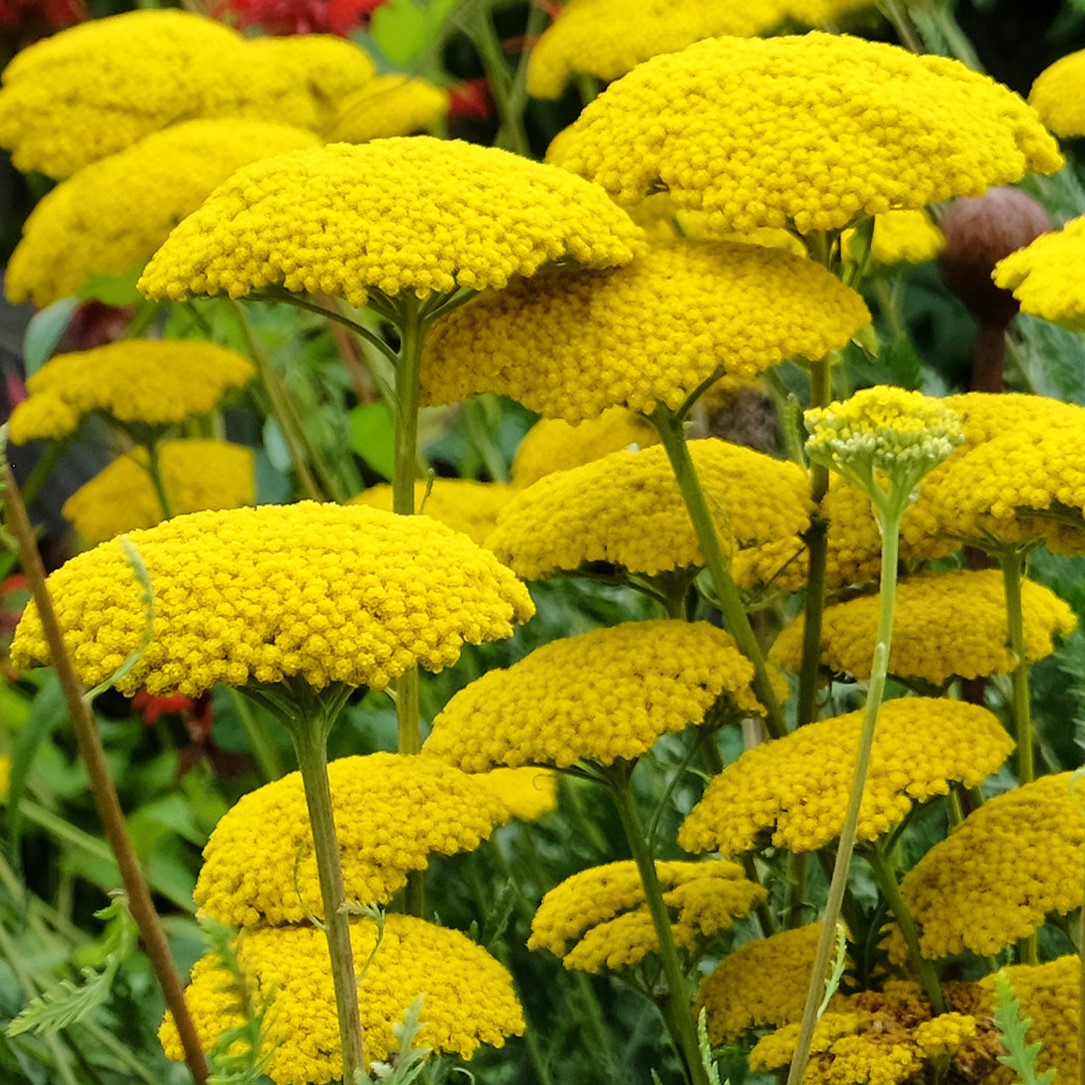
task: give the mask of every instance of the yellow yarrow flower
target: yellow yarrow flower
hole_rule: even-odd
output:
[[[630,860],[589,868],[565,880],[545,895],[533,919],[528,949],[545,949],[562,958],[565,968],[593,973],[621,970],[638,964],[649,954],[660,948],[636,864]],[[727,862],[656,861],[656,867],[677,947],[692,951],[719,933],[730,929],[734,921],[768,898],[764,888],[746,879],[740,865]]]
[[[248,447],[215,440],[163,441],[158,448],[159,466],[164,486],[174,514],[212,509],[234,508],[255,503],[255,477],[253,453]],[[146,449],[134,449],[120,457],[69,497],[62,507],[62,514],[70,520],[79,536],[90,545],[103,542],[125,532],[154,526],[166,517],[149,473]]]
[[[408,872],[426,869],[431,854],[450,855],[476,849],[511,812],[484,777],[473,777],[433,758],[376,753],[337,759],[327,766],[347,899],[364,904],[385,903],[406,883]],[[324,916],[310,824],[300,773],[294,772],[244,795],[220,820],[207,843],[194,897],[201,913],[230,926],[252,927],[264,922],[275,925],[304,921],[308,915]]]
[[[658,244],[624,268],[518,281],[499,293],[480,296],[437,323],[427,342],[421,377],[424,402],[446,404],[483,391],[505,394],[546,416],[573,422],[598,416],[607,407],[622,405],[648,415],[660,403],[677,410],[694,390],[721,368],[730,376],[749,379],[789,358],[816,360],[845,344],[871,318],[860,296],[814,262],[766,247],[725,242]]]
[[[700,545],[662,445],[654,445],[636,452],[619,451],[583,466],[546,475],[510,501],[485,544],[522,577],[530,580],[573,571],[585,563],[603,561],[646,575],[704,565]],[[689,441],[689,449],[724,547],[739,549],[793,536],[807,527],[812,508],[806,474],[799,466],[715,438]]]
[[[950,571],[901,579],[897,588],[892,643],[887,672],[906,680],[919,680],[939,687],[955,677],[972,678],[1012,672],[1019,663],[1010,649],[1003,576],[997,569]],[[820,656],[820,665],[862,680],[869,678],[879,616],[880,595],[867,595],[829,606],[824,612]],[[1045,586],[1026,579],[1022,585],[1025,646],[1029,664],[1054,652],[1054,637],[1068,634],[1077,624],[1072,608]],[[782,666],[796,672],[801,664],[804,620],[800,615],[781,632],[772,648],[772,658]]]
[[[262,121],[218,118],[182,123],[150,135],[118,153],[87,165],[48,193],[37,205],[23,228],[23,237],[11,257],[5,281],[6,294],[15,304],[29,299],[40,308],[77,292],[91,271],[118,275],[141,268],[167,237],[174,225],[197,208],[212,190],[239,167],[263,157],[317,145],[316,137],[305,130]]]
[[[450,97],[448,91],[420,78],[395,74],[375,77],[341,102],[335,119],[324,136],[330,142],[363,143],[373,139],[408,135],[428,129],[449,113]]]
[[[558,802],[556,775],[550,770],[529,766],[520,768],[497,768],[485,773],[473,774],[475,778],[489,786],[506,806],[513,818],[525,821],[535,821],[556,809]]]
[[[677,51],[703,38],[724,35],[751,36],[772,29],[784,16],[783,5],[777,0],[753,0],[740,5],[705,3],[699,0],[639,0],[631,5],[627,0],[569,0],[551,26],[536,41],[528,60],[526,89],[532,96],[556,100],[575,75],[586,74],[609,83],[652,56]]]
[[[507,669],[493,669],[458,692],[437,716],[423,751],[473,773],[499,766],[544,765],[566,768],[581,760],[610,764],[619,759],[631,760],[646,752],[662,734],[678,732],[703,722],[714,707],[758,715],[764,711],[751,691],[752,665],[738,652],[730,635],[706,622],[658,620],[628,623],[550,642]]]
[[[801,1018],[822,925],[817,922],[791,930],[782,931],[765,938],[746,943],[725,958],[702,983],[697,997],[696,1012],[704,1008],[709,1038],[715,1046],[737,1040],[749,1029],[785,1025]]]
[[[420,298],[458,288],[505,287],[513,276],[532,275],[546,264],[567,259],[593,268],[628,262],[641,245],[639,229],[597,188],[564,172],[498,149],[423,136],[376,140],[359,146],[342,143],[273,157],[242,168],[214,191],[201,208],[182,222],[148,265],[138,286],[150,297],[179,300],[203,294],[239,297],[276,285],[289,291],[333,294],[362,307],[372,287],[391,297],[409,289]]]
[[[1029,96],[1029,104],[1035,109],[1046,126],[1060,138],[1071,138],[1085,135],[1085,108],[1082,101],[1082,91],[1085,87],[1085,49],[1062,57],[1044,69],[1034,81]]]
[[[120,426],[165,428],[214,409],[230,390],[244,387],[256,373],[252,363],[235,351],[206,342],[126,339],[84,351],[55,356],[27,380],[28,398],[16,407],[9,422],[12,443],[61,438],[74,433],[83,417],[96,412]]]
[[[416,664],[435,672],[456,661],[464,645],[510,636],[513,622],[525,620],[535,611],[526,589],[492,554],[428,517],[400,517],[370,509],[303,502],[294,505],[193,513],[126,536],[145,564],[154,594],[153,634],[137,665],[116,686],[129,695],[145,684],[151,694],[174,692],[195,696],[216,684],[276,683],[297,676],[318,690],[333,682],[381,689]],[[109,679],[143,639],[147,618],[141,590],[120,542],[115,540],[71,559],[48,578],[60,621],[81,680],[89,687]],[[25,611],[12,647],[13,660],[22,667],[49,662],[50,653],[34,608]]]
[[[648,420],[641,415],[620,407],[606,409],[596,418],[573,425],[561,419],[541,419],[527,432],[517,448],[510,472],[513,487],[524,488],[548,474],[593,462],[611,453],[634,447],[640,449],[659,443],[658,433]]]
[[[728,855],[750,851],[769,843],[793,852],[813,851],[828,845],[842,830],[864,714],[862,710],[806,725],[788,735],[746,751],[713,780],[679,829],[678,843],[689,852],[718,851]],[[858,839],[874,840],[898,823],[918,803],[947,792],[952,781],[975,787],[1003,763],[1014,743],[996,717],[985,709],[961,702],[915,697],[888,701],[881,707],[859,819]]]
[[[1003,968],[1020,1006],[1020,1016],[1029,1021],[1028,1042],[1040,1044],[1036,1057],[1035,1072],[1039,1076],[1053,1069],[1056,1082],[1073,1082],[1079,1073],[1079,1042],[1078,1023],[1080,1012],[1080,958],[1072,953],[1038,965],[1013,965]],[[988,975],[978,982],[988,995],[986,1009],[991,1013],[995,1002],[994,991],[997,975]],[[1012,1081],[1009,1075],[1000,1073],[987,1080]]]
[[[1034,315],[1077,331],[1085,330],[1085,292],[1080,288],[1081,269],[1085,260],[1085,216],[1071,220],[1058,230],[1042,235],[1025,247],[1007,256],[996,265],[993,275],[996,285],[1011,292],[1020,303],[1022,312]]]
[[[463,479],[435,478],[432,482],[418,481],[415,485],[415,507],[417,511],[469,536],[474,542],[483,545],[494,527],[500,513],[512,498],[512,488],[498,483],[486,483]],[[350,499],[350,504],[358,504],[389,511],[393,511],[393,493],[390,484],[377,484]]]
[[[12,150],[15,166],[61,178],[175,123],[209,117],[231,117],[270,121],[320,132],[332,120],[344,95],[372,79],[374,67],[364,50],[346,39],[319,35],[247,40],[215,20],[176,10],[142,10],[85,22],[46,39],[21,52],[4,72],[4,88],[0,93],[0,145]]]
[[[1085,824],[1070,796],[1070,772],[1043,777],[990,800],[968,816],[954,832],[933,847],[903,879],[901,891],[919,930],[921,952],[931,960],[967,951],[992,956],[1016,940],[1034,934],[1049,913],[1066,914],[1081,906],[1081,874],[1085,860]]]
[[[842,228],[863,217],[896,209],[917,209],[954,195],[978,195],[992,185],[1016,182],[1030,171],[1053,173],[1063,164],[1056,145],[1032,110],[1012,92],[958,62],[934,56],[916,56],[899,47],[817,32],[798,37],[708,39],[677,53],[651,58],[606,90],[551,147],[549,159],[602,185],[624,206],[664,188],[681,207],[709,212],[718,229],[747,230],[763,227],[793,227],[801,233]]]
[[[377,925],[368,919],[352,919],[350,931],[354,960],[370,964],[359,976],[359,1006],[367,1061],[386,1060],[400,1048],[393,1030],[419,995],[424,996],[419,1044],[468,1060],[482,1044],[501,1048],[507,1036],[523,1034],[524,1022],[509,974],[501,964],[463,934],[406,915],[387,914],[379,941]],[[342,1080],[342,1054],[327,944],[322,930],[306,925],[242,930],[235,942],[239,961],[256,1001],[271,998],[263,1051],[269,1058],[266,1072],[275,1085],[325,1085]],[[213,953],[196,962],[186,997],[203,1048],[210,1049],[223,1033],[246,1023],[232,979]],[[179,1062],[184,1055],[172,1017],[168,1013],[158,1034],[167,1057]]]

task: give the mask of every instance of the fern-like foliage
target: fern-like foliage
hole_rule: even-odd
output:
[[[1015,1073],[1017,1081],[1025,1085],[1052,1085],[1056,1071],[1052,1068],[1039,1075],[1035,1067],[1036,1059],[1043,1046],[1041,1042],[1028,1043],[1027,1036],[1031,1021],[1020,1016],[1020,1004],[1013,990],[1012,984],[1005,970],[1000,970],[996,978],[996,1005],[993,1017],[1006,1053],[998,1056],[999,1061]]]

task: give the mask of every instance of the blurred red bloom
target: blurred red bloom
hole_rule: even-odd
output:
[[[450,97],[449,120],[470,119],[485,120],[493,114],[493,107],[488,82],[484,77],[464,80],[450,88]]]
[[[325,33],[347,36],[353,30],[367,25],[370,17],[384,0],[213,0],[212,14],[241,28],[253,26],[262,28],[267,33],[278,35]]]

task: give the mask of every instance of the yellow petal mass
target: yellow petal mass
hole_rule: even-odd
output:
[[[437,671],[456,661],[464,645],[510,636],[514,622],[525,620],[535,611],[526,589],[492,554],[428,517],[400,517],[370,509],[303,502],[294,505],[193,513],[126,536],[145,564],[154,594],[152,635],[137,665],[116,686],[128,694],[145,685],[151,694],[174,692],[194,696],[216,684],[275,683],[296,675],[318,690],[333,682],[382,688],[413,665]],[[49,584],[79,677],[88,687],[107,681],[141,642],[148,617],[141,590],[119,539],[75,557],[50,576]],[[48,662],[50,653],[33,607],[24,612],[11,651],[19,667]]]
[[[788,735],[746,751],[712,781],[679,830],[678,842],[686,851],[740,854],[768,843],[798,853],[823,848],[841,833],[850,790],[864,712],[859,711],[805,725]],[[952,781],[975,787],[1002,764],[1014,744],[996,717],[985,709],[961,702],[915,697],[889,701],[880,708],[869,773],[860,810],[858,838],[874,840],[907,816],[914,804],[947,792]]]
[[[1082,100],[1085,89],[1085,49],[1062,57],[1043,70],[1033,83],[1028,100],[1048,128],[1063,139],[1085,135],[1085,105]]]
[[[337,116],[325,134],[329,142],[363,143],[373,139],[407,135],[424,130],[448,114],[450,99],[448,91],[422,79],[395,74],[375,77],[339,103]]]
[[[275,285],[296,292],[333,294],[362,307],[372,287],[391,297],[409,289],[421,298],[459,288],[505,287],[512,276],[533,274],[546,264],[564,260],[598,268],[627,262],[641,245],[639,228],[597,188],[565,172],[498,149],[422,136],[375,140],[358,146],[342,143],[270,158],[241,169],[212,193],[203,206],[178,226],[147,267],[138,286],[150,297],[178,299],[204,294],[240,297]]]
[[[667,620],[628,623],[550,642],[507,669],[491,670],[455,695],[433,721],[433,730],[422,749],[471,773],[495,767],[534,764],[567,767],[582,759],[606,763],[641,756],[664,733],[681,731],[702,722],[718,701],[743,713],[761,714],[762,709],[751,690],[752,666],[737,650],[730,635],[707,623]]]
[[[483,295],[438,322],[427,342],[421,377],[424,401],[435,404],[456,402],[478,392],[496,392],[515,399],[541,414],[574,423],[620,405],[649,415],[659,402],[676,410],[694,390],[718,370],[746,380],[789,358],[816,360],[844,344],[871,319],[862,298],[812,261],[770,248],[722,242],[658,244],[624,268],[523,280],[498,293]]]
[[[978,195],[992,185],[1015,182],[1031,171],[1052,173],[1063,164],[1056,145],[1031,108],[1008,89],[950,59],[914,55],[899,47],[816,32],[800,37],[707,39],[679,52],[650,59],[609,87],[552,146],[549,159],[601,184],[623,205],[633,205],[654,191],[667,190],[680,207],[710,212],[719,228],[737,230],[791,226],[801,233],[842,228],[857,219],[895,209],[916,209],[954,195]]]
[[[1011,291],[1020,303],[1023,312],[1045,319],[1077,331],[1085,330],[1085,292],[1082,288],[1082,270],[1085,266],[1085,217],[1073,219],[1058,230],[1042,235],[1025,247],[1007,256],[996,265],[993,277],[996,285]]]

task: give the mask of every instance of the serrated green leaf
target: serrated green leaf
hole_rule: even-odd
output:
[[[61,299],[46,307],[32,317],[27,327],[23,341],[23,354],[25,370],[28,377],[37,372],[52,355],[56,347],[69,325],[73,314],[79,302],[75,296]]]
[[[109,970],[98,972],[90,967],[82,969],[83,982],[78,984],[66,979],[55,989],[32,1000],[9,1024],[6,1031],[9,1038],[31,1031],[41,1034],[54,1035],[61,1030],[86,1019],[105,1003],[108,998],[113,975]]]

